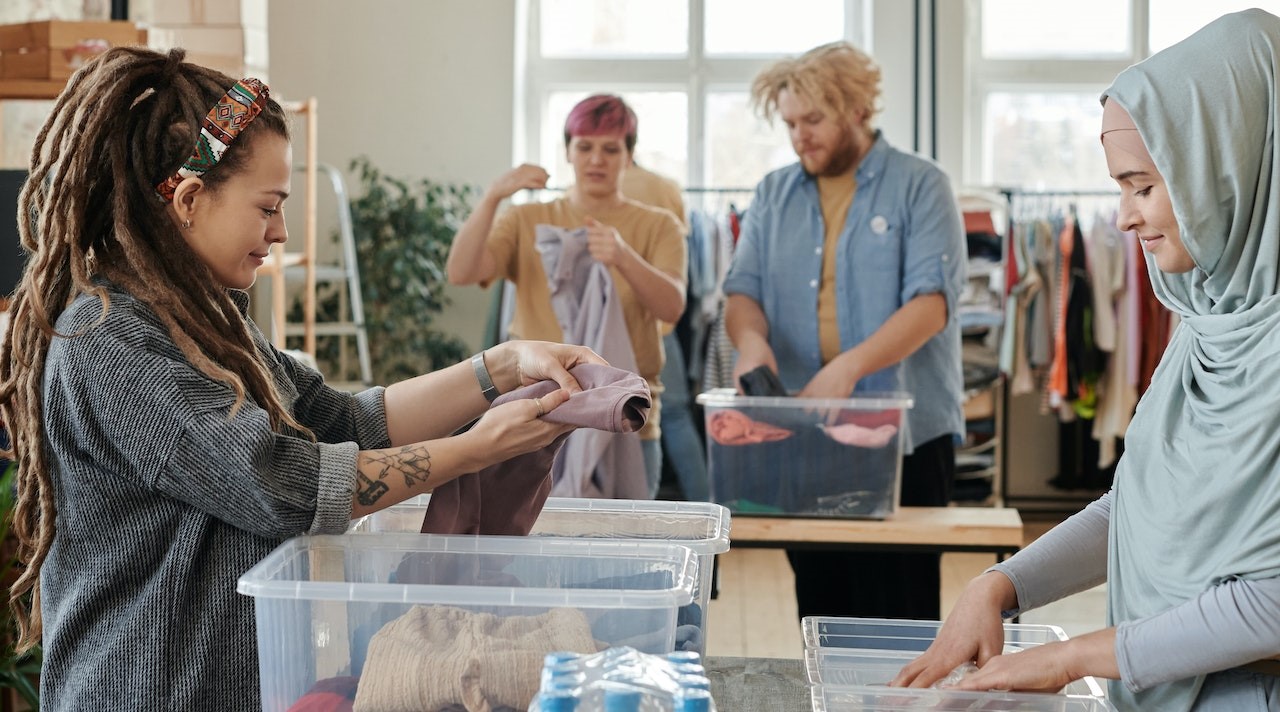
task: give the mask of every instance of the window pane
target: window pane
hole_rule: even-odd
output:
[[[1054,93],[1017,93],[995,92],[988,95],[985,109],[983,147],[983,183],[1037,190],[1053,189],[1102,190],[1116,188],[1109,175],[1099,139],[1101,108],[1098,97],[1105,86],[1094,90]]]
[[[555,0],[541,0],[540,25],[541,55],[552,57],[661,56],[682,55],[687,52],[688,20],[688,0]]]
[[[1199,0],[1149,0],[1150,26],[1149,40],[1151,53],[1155,53],[1185,38],[1221,15],[1255,7],[1280,16],[1280,0],[1220,0],[1210,3]]]
[[[634,157],[636,162],[655,172],[671,178],[683,185],[686,181],[688,166],[687,142],[688,102],[685,92],[621,92],[621,96],[637,114],[638,121],[637,142]],[[561,91],[550,93],[543,122],[542,163],[551,175],[549,186],[566,187],[574,182],[573,170],[567,161],[564,143],[564,122],[573,106],[592,93],[584,91]]]
[[[844,38],[844,0],[790,0],[784,3],[773,0],[705,0],[705,53],[711,54],[755,55],[766,54],[797,54],[816,46]]]
[[[1074,0],[1067,2],[1052,0],[982,0],[982,53],[985,58],[999,59],[1020,58],[1073,58],[1126,55],[1130,54],[1130,3],[1126,0]]]
[[[706,186],[721,188],[752,188],[769,171],[796,161],[796,156],[791,147],[784,128],[780,124],[770,126],[750,108],[748,92],[737,92],[714,92],[708,94],[706,108]]]

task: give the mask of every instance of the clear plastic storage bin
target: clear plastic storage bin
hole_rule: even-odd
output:
[[[704,406],[711,498],[740,514],[885,519],[896,511],[900,485],[904,412],[914,404],[910,396],[902,393],[870,395],[847,399],[823,399],[741,396],[731,389],[717,389],[697,395],[697,402]]]
[[[978,693],[949,690],[889,688],[858,688],[818,685],[811,688],[813,712],[899,712],[911,710],[938,710],[976,712],[1115,712],[1115,708],[1105,700],[1096,697],[999,692]]]
[[[698,568],[691,607],[680,610],[678,626],[695,625],[698,631],[693,644],[687,644],[682,630],[677,632],[677,648],[705,653],[708,606],[711,594],[714,556],[729,550],[730,514],[724,506],[705,502],[649,501],[549,497],[529,536],[590,539],[651,540],[685,545],[696,554]],[[416,532],[420,530],[431,495],[422,495],[357,520],[349,530],[354,533],[389,533]]]
[[[881,687],[888,683],[905,665],[925,651],[935,638],[942,623],[931,621],[822,617],[806,617],[801,623],[806,652],[805,665],[810,684],[840,687]],[[1011,653],[1051,642],[1068,640],[1066,633],[1055,625],[1005,624],[1004,653]],[[1068,684],[1061,694],[1098,697],[1105,695],[1102,686],[1091,676]]]
[[[626,645],[647,653],[665,653],[672,650],[678,609],[691,603],[697,568],[694,553],[682,545],[656,542],[589,541],[546,538],[385,534],[377,536],[309,536],[289,539],[240,578],[237,591],[255,598],[259,663],[263,710],[284,711],[321,681],[350,676],[405,674],[403,660],[375,668],[370,640],[387,626],[423,614],[453,613],[470,618],[491,615],[498,622],[536,616],[557,622],[547,630],[562,631],[561,620],[571,620],[583,647],[598,649]],[[415,654],[432,648],[409,641],[400,647]],[[531,660],[535,674],[546,651]]]

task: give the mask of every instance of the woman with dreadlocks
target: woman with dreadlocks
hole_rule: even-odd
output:
[[[11,432],[20,477],[14,527],[24,568],[10,595],[24,649],[43,642],[42,704],[56,710],[260,710],[252,599],[235,593],[236,578],[287,538],[302,533],[341,533],[349,522],[467,473],[543,447],[571,428],[539,419],[580,388],[566,369],[603,360],[585,348],[534,342],[504,344],[439,372],[353,395],[329,389],[319,374],[272,348],[246,314],[248,289],[273,245],[288,239],[281,208],[290,189],[291,153],[286,115],[258,79],[239,80],[183,61],[184,53],[117,47],[75,74],[37,138],[17,221],[29,261],[12,303],[12,319],[0,359],[0,411]],[[562,386],[549,396],[485,408],[496,393],[549,378]],[[478,423],[463,435],[448,435],[484,412]]]

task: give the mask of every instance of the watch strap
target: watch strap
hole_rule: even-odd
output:
[[[484,352],[482,351],[475,354],[471,359],[471,363],[477,380],[480,386],[483,395],[487,401],[491,403],[498,397],[499,393],[492,380],[484,361]]]

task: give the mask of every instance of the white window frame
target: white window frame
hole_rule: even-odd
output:
[[[965,24],[964,61],[967,88],[963,98],[964,133],[962,143],[962,162],[964,181],[971,185],[988,183],[984,162],[986,152],[985,109],[988,97],[992,94],[1010,92],[1065,92],[1076,93],[1087,87],[1105,88],[1123,69],[1149,56],[1149,0],[1127,0],[1130,8],[1130,27],[1129,54],[1104,58],[1042,59],[987,59],[982,56],[982,0],[966,0]]]
[[[773,54],[722,56],[706,56],[703,49],[705,0],[688,0],[688,55],[676,58],[572,58],[540,56],[540,0],[518,0],[516,19],[516,75],[514,163],[530,162],[548,165],[564,157],[542,155],[543,120],[562,122],[564,117],[544,119],[549,95],[564,91],[603,91],[621,93],[640,91],[664,91],[685,92],[688,97],[687,135],[688,175],[674,177],[687,186],[705,186],[707,146],[704,121],[707,95],[714,92],[748,90],[755,75],[782,55]],[[845,39],[871,51],[871,5],[877,0],[845,0]]]

